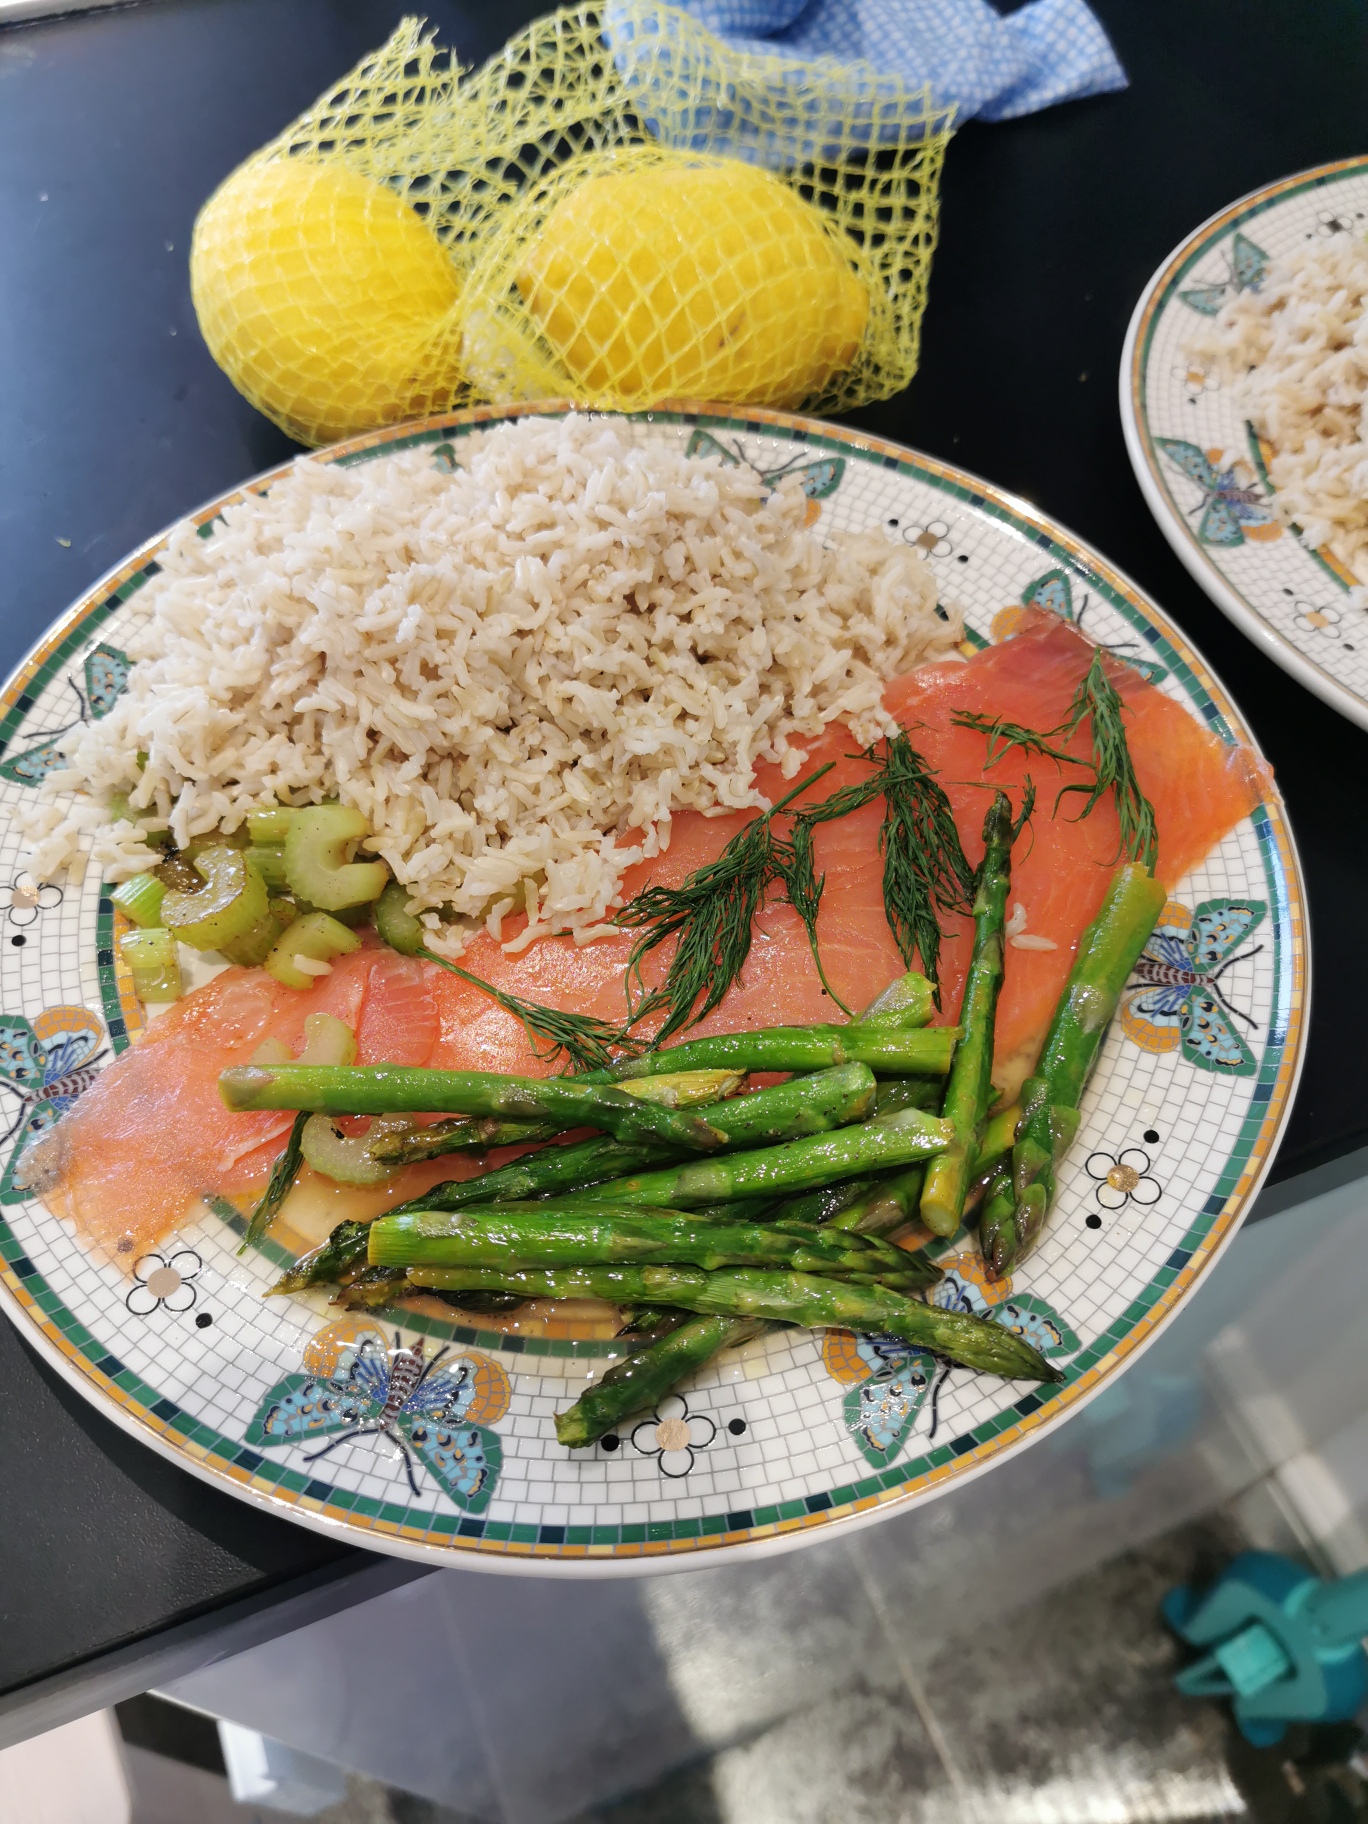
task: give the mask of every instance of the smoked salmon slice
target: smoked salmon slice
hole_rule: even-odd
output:
[[[193,1214],[204,1194],[249,1194],[262,1187],[291,1122],[287,1114],[228,1114],[218,1097],[218,1075],[274,1036],[299,1049],[308,1012],[333,1012],[357,1031],[360,1060],[545,1074],[553,1065],[533,1053],[519,1022],[470,985],[437,966],[384,951],[369,934],[365,945],[304,993],[282,987],[259,970],[229,969],[155,1021],[142,1041],[105,1071],[45,1143],[40,1187],[46,1201],[104,1247],[134,1258]],[[969,658],[927,666],[889,683],[885,703],[941,778],[971,863],[982,858],[981,824],[991,790],[1001,784],[1018,804],[1028,771],[1038,790],[1037,810],[1014,852],[1011,903],[1024,910],[1026,947],[1009,945],[998,1019],[995,1080],[1012,1091],[1030,1068],[1084,928],[1095,914],[1117,858],[1118,828],[1109,802],[1079,822],[1079,797],[1055,798],[1077,773],[1058,762],[1010,753],[985,773],[985,737],[955,725],[956,711],[975,711],[1044,731],[1059,725],[1095,651],[1074,627],[1044,610],[1030,610],[1012,639]],[[1124,702],[1134,768],[1157,813],[1160,876],[1171,887],[1259,802],[1269,785],[1268,768],[1249,749],[1224,743],[1129,666],[1106,661]],[[824,965],[835,992],[854,1009],[864,1005],[904,968],[884,913],[878,837],[883,805],[879,801],[817,830],[817,870],[826,877],[818,930]],[[625,1010],[624,977],[634,935],[622,932],[577,948],[569,939],[546,940],[515,956],[483,934],[463,953],[463,967],[524,998],[620,1022]],[[759,917],[742,981],[691,1035],[841,1017],[816,976],[803,926],[790,906],[771,902]],[[649,881],[673,885],[716,856],[754,813],[676,816],[666,851],[625,878],[628,897]],[[838,726],[810,745],[801,773],[833,765],[811,794],[815,801],[869,774],[846,731]],[[944,920],[941,1020],[955,1018],[969,951],[969,921],[954,915]],[[452,1155],[400,1173],[379,1201],[387,1203],[482,1166]],[[773,800],[793,785],[774,765],[758,769],[757,789]],[[659,979],[669,961],[664,949],[649,961],[647,980]],[[1071,744],[1082,758],[1088,751],[1086,727]]]
[[[1053,944],[1053,949],[1009,945],[996,1025],[995,1082],[1013,1093],[1033,1064],[1046,1026],[1066,980],[1080,933],[1096,914],[1118,858],[1120,828],[1109,798],[1079,821],[1080,795],[1070,795],[1055,806],[1060,787],[1084,777],[1081,770],[1012,749],[987,772],[985,735],[956,725],[956,712],[974,712],[1043,732],[1059,727],[1096,650],[1071,624],[1042,608],[1024,611],[1015,637],[980,652],[968,662],[927,665],[890,683],[884,703],[938,774],[951,802],[968,858],[976,866],[982,855],[981,825],[990,789],[1001,785],[1018,805],[1028,774],[1038,790],[1037,812],[1013,851],[1010,904],[1025,912],[1024,936]],[[1157,875],[1170,890],[1271,790],[1272,771],[1250,748],[1224,742],[1133,668],[1109,657],[1105,667],[1125,706],[1127,738],[1138,782],[1154,808],[1158,833]],[[968,920],[948,921],[941,963],[943,1008],[957,1010],[971,942]],[[1091,748],[1086,723],[1064,747],[1085,759]]]
[[[429,980],[438,971],[384,949],[369,935],[364,948],[337,961],[332,973],[304,992],[284,988],[262,970],[227,969],[153,1021],[139,1045],[122,1054],[96,1081],[94,1101],[84,1097],[29,1157],[30,1177],[50,1207],[71,1217],[83,1233],[110,1251],[135,1258],[185,1219],[205,1194],[231,1196],[262,1188],[293,1120],[289,1113],[229,1114],[217,1092],[217,1075],[231,1064],[247,1062],[266,1038],[279,1038],[297,1052],[303,1047],[306,1015],[326,1012],[346,1022],[357,1033],[359,1062],[425,1064],[437,1041],[440,1013]]]

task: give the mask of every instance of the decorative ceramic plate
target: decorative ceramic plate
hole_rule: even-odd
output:
[[[84,1249],[68,1226],[15,1186],[14,1163],[35,1131],[70,1103],[143,1028],[117,949],[119,918],[101,881],[38,890],[21,872],[17,815],[76,720],[105,715],[125,682],[124,646],[140,619],[139,592],[157,569],[157,539],[100,582],[68,613],[5,685],[0,707],[0,1081],[10,1121],[0,1180],[0,1280],[5,1308],[51,1364],[110,1417],[191,1472],[273,1512],[366,1546],[424,1559],[522,1571],[629,1572],[697,1562],[700,1552],[774,1550],[927,1498],[1045,1434],[1122,1368],[1172,1314],[1236,1229],[1272,1159],[1299,1068],[1307,1008],[1303,894],[1281,802],[1262,803],[1179,888],[1151,942],[1152,961],[1179,965],[1136,984],[1106,1041],[1049,1231],[1011,1282],[986,1284],[971,1239],[948,1243],[938,1297],[1023,1330],[1065,1371],[1065,1383],[1045,1390],[938,1366],[929,1356],[840,1333],[779,1332],[723,1357],[657,1412],[573,1455],[556,1444],[552,1418],[617,1351],[607,1323],[510,1318],[473,1329],[407,1310],[338,1318],[320,1295],[264,1302],[260,1294],[306,1237],[281,1224],[261,1251],[238,1257],[241,1220],[204,1207],[130,1274]],[[1130,659],[1225,740],[1250,738],[1200,657],[1129,582],[1075,539],[993,488],[924,456],[832,426],[754,410],[740,417],[669,411],[634,420],[633,435],[711,450],[769,476],[802,471],[813,517],[837,529],[883,528],[923,552],[980,645],[1009,633],[1025,602],[1047,606]],[[317,458],[356,464],[397,448],[426,448],[448,465],[498,412],[483,411],[366,437]],[[1217,1064],[1189,1037],[1192,1010],[1217,1013],[1231,1035]],[[337,1397],[325,1455],[299,1416],[314,1397]],[[449,1352],[408,1403],[416,1350]],[[194,516],[204,529],[233,495]],[[440,1393],[444,1430],[426,1417]]]
[[[1344,228],[1368,233],[1368,156],[1305,172],[1251,194],[1199,226],[1156,273],[1134,311],[1123,352],[1120,380],[1121,413],[1130,458],[1147,502],[1174,550],[1206,593],[1278,665],[1350,719],[1368,728],[1368,617],[1347,598],[1359,580],[1330,553],[1317,550],[1272,510],[1266,450],[1231,392],[1187,350],[1194,333],[1240,290],[1257,289],[1270,263],[1306,240]]]

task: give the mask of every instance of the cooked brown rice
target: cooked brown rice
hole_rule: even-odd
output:
[[[879,696],[888,677],[953,648],[960,626],[936,612],[936,584],[920,556],[880,533],[831,534],[806,524],[806,499],[796,479],[768,494],[756,473],[656,441],[643,448],[615,421],[575,415],[556,421],[524,419],[466,442],[454,474],[423,448],[345,467],[303,458],[266,493],[229,508],[207,538],[178,527],[156,578],[136,598],[145,619],[124,643],[135,660],[127,692],[110,713],[75,736],[55,789],[84,788],[101,803],[124,791],[147,827],[169,824],[177,842],[239,823],[251,807],[340,797],[368,817],[378,850],[423,909],[447,908],[500,934],[502,919],[527,908],[530,936],[565,929],[588,938],[615,904],[624,868],[667,845],[672,812],[755,806],[754,765],[774,759],[791,776],[802,761],[794,741],[843,720],[862,744],[890,730]],[[101,821],[94,853],[112,877],[150,860],[137,830],[66,802],[40,812],[32,868],[43,876],[71,857],[84,824]]]
[[[1269,468],[1278,513],[1286,523],[1296,523],[1312,545],[1325,546],[1368,583],[1368,429],[1363,420],[1368,381],[1368,243],[1346,232],[1303,244],[1271,266],[1258,290],[1244,290],[1228,301],[1211,324],[1188,340],[1188,351],[1232,386],[1258,432],[1273,446]]]

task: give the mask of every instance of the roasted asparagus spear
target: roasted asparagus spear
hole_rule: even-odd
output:
[[[875,1238],[826,1230],[811,1225],[705,1221],[669,1211],[638,1212],[587,1203],[558,1206],[484,1206],[457,1212],[416,1211],[404,1216],[378,1218],[370,1227],[368,1252],[371,1265],[399,1267],[567,1267],[651,1263],[698,1266],[710,1270],[731,1266],[778,1267],[913,1289],[940,1276],[927,1262]]]
[[[982,825],[985,853],[977,874],[973,907],[975,931],[959,1016],[962,1034],[946,1085],[941,1112],[955,1130],[948,1148],[927,1166],[920,1201],[920,1220],[937,1236],[951,1236],[959,1227],[989,1104],[993,1098],[992,1071],[997,1000],[1003,977],[1005,916],[1010,883],[1010,857],[1015,833],[1009,800],[1002,791],[996,793]]]
[[[478,1268],[412,1269],[409,1276],[414,1285],[441,1290],[516,1291],[528,1297],[570,1298],[593,1297],[622,1305],[674,1305],[700,1314],[759,1318],[811,1328],[835,1327],[889,1335],[968,1367],[1008,1377],[1054,1382],[1064,1379],[1033,1347],[998,1323],[932,1305],[890,1290],[800,1273],[740,1268],[714,1272],[675,1266],[547,1268],[520,1272]]]
[[[762,1320],[712,1315],[691,1317],[660,1336],[653,1337],[622,1360],[613,1364],[598,1380],[586,1388],[571,1408],[555,1417],[556,1433],[560,1443],[570,1448],[589,1446],[632,1414],[654,1408],[664,1396],[725,1348],[750,1339],[766,1327]]]
[[[687,1208],[765,1192],[798,1191],[885,1168],[905,1166],[941,1151],[952,1136],[949,1124],[918,1109],[904,1109],[853,1126],[771,1147],[725,1155],[706,1161],[694,1160],[668,1169],[626,1177],[597,1187],[593,1195],[604,1202]]]
[[[229,1109],[296,1108],[340,1114],[372,1115],[413,1112],[450,1112],[520,1121],[561,1120],[564,1126],[598,1126],[621,1140],[650,1140],[683,1152],[710,1152],[724,1143],[724,1136],[696,1114],[646,1101],[611,1085],[587,1082],[584,1078],[531,1079],[476,1071],[452,1071],[392,1065],[352,1066],[311,1066],[295,1064],[268,1067],[246,1066],[227,1069],[220,1077],[220,1093]]]
[[[1096,918],[1083,933],[1069,978],[1053,1016],[1035,1074],[1023,1085],[1021,1115],[1013,1148],[1010,1198],[1001,1172],[990,1186],[980,1226],[980,1246],[993,1274],[1006,1275],[1035,1245],[1055,1196],[1056,1168],[1081,1124],[1080,1100],[1120,995],[1165,903],[1165,888],[1141,865],[1131,863],[1117,870]]]

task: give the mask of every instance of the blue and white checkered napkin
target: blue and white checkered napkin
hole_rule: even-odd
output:
[[[957,124],[975,116],[988,121],[1012,119],[1066,100],[1122,89],[1128,81],[1103,28],[1084,0],[1036,0],[1003,17],[984,0],[675,0],[685,12],[734,51],[805,61],[830,58],[848,66],[857,101],[877,89],[878,139],[888,136],[891,97],[930,89],[933,113],[952,113]],[[606,15],[620,67],[636,83],[659,82],[660,70],[648,71],[652,60],[668,57],[668,33],[642,32],[640,11],[629,2],[609,7]],[[827,79],[835,90],[840,72],[832,68]]]

